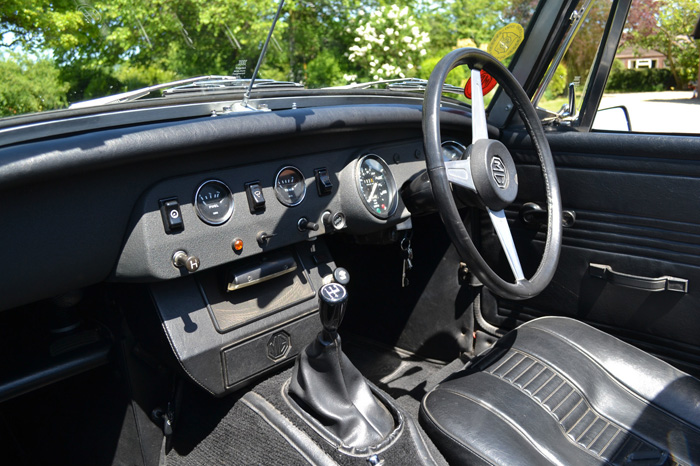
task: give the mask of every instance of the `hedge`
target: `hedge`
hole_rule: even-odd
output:
[[[619,92],[648,92],[668,90],[675,84],[671,71],[668,69],[651,68],[653,69],[626,69],[612,72],[608,80],[606,91]]]

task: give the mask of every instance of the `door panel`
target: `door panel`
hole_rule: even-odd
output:
[[[487,293],[482,300],[481,312],[486,321],[501,328],[511,328],[527,320],[544,315],[564,315],[586,321],[664,358],[689,372],[700,374],[700,138],[626,134],[572,133],[550,134],[549,139],[557,168],[564,209],[575,211],[576,219],[572,226],[564,229],[562,253],[557,272],[550,286],[539,297],[521,302],[497,299]],[[527,225],[520,217],[520,207],[527,202],[545,203],[542,178],[535,154],[514,134],[507,141],[518,166],[520,185],[518,200],[506,211],[526,275],[532,275],[539,263],[545,239],[544,229]],[[652,292],[620,286],[591,274],[590,264],[607,264],[616,272],[645,277],[671,276],[688,280],[688,293],[670,291]],[[488,221],[482,221],[482,250],[490,262],[507,278],[509,268]]]

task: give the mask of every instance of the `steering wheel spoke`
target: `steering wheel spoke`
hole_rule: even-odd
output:
[[[481,139],[488,139],[488,134],[482,86],[481,75],[480,70],[475,69],[471,69],[471,91],[472,99],[471,103],[472,117],[472,144]]]
[[[542,292],[554,276],[558,263],[562,240],[561,219],[561,201],[556,171],[548,142],[537,113],[525,91],[505,66],[487,52],[474,48],[461,48],[448,53],[435,67],[428,82],[423,103],[423,132],[427,171],[436,205],[447,232],[461,257],[481,283],[497,295],[509,299],[529,299]],[[481,77],[481,70],[487,72],[511,98],[531,139],[541,165],[548,211],[547,236],[539,266],[530,278],[525,278],[504,210],[517,199],[519,184],[516,164],[507,147],[498,139],[489,139]],[[472,143],[468,160],[446,162],[442,157],[440,121],[443,86],[450,71],[461,64],[470,67]],[[471,190],[483,206],[487,208],[490,219],[513,274],[515,282],[503,280],[489,265],[471,239],[469,230],[462,220],[455,201],[453,188],[455,184]]]
[[[525,279],[519,258],[508,223],[504,210],[494,211],[487,208],[490,219],[500,243],[505,253],[508,262],[515,278],[517,282]]]
[[[473,180],[469,158],[466,160],[445,161],[445,166],[448,180],[452,183],[464,187],[476,193],[476,189]]]

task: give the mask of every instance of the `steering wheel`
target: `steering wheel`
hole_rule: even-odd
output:
[[[467,266],[486,287],[501,297],[519,300],[536,296],[549,284],[556,270],[562,241],[562,211],[559,187],[552,155],[540,121],[527,95],[509,70],[490,54],[476,48],[461,48],[448,53],[436,66],[430,76],[423,103],[423,130],[427,169],[435,201],[441,218],[452,241]],[[507,148],[498,140],[489,139],[484,105],[480,70],[482,69],[495,79],[512,100],[524,123],[538,155],[544,179],[548,214],[547,236],[543,255],[537,270],[531,278],[525,278],[504,210],[517,197],[518,179],[515,164]],[[440,123],[439,119],[442,88],[449,71],[460,65],[467,65],[471,70],[472,114],[472,143],[464,160],[444,162],[441,153]],[[488,214],[514,276],[515,283],[505,281],[487,264],[475,246],[466,229],[457,210],[450,183],[461,186],[475,193]]]

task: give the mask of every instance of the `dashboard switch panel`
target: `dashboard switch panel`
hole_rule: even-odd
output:
[[[327,168],[320,168],[313,171],[315,172],[316,184],[319,196],[323,196],[331,194],[333,189],[333,185],[330,179]]]
[[[177,198],[172,198],[170,199],[164,199],[159,201],[160,205],[160,209],[166,233],[171,233],[185,229],[178,200]]]
[[[260,186],[259,182],[246,183],[246,193],[249,205],[250,213],[256,213],[265,211],[266,203],[261,186]]]

